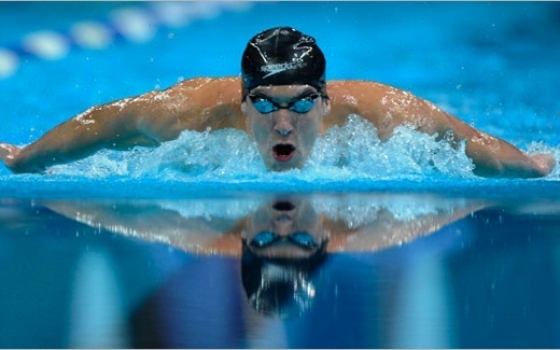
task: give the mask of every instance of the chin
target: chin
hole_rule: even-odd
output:
[[[286,164],[284,163],[276,162],[272,164],[271,164],[268,166],[269,170],[282,172],[280,171],[286,171],[299,168],[299,167],[291,165]]]
[[[300,159],[292,159],[287,162],[276,161],[273,157],[267,165],[268,168],[273,171],[285,171],[293,169],[300,169],[304,166],[304,161]]]

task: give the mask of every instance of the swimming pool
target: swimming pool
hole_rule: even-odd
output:
[[[229,130],[212,133],[188,132],[156,149],[136,149],[131,152],[102,152],[80,162],[54,167],[48,175],[13,175],[0,166],[0,249],[3,265],[0,308],[0,347],[115,347],[558,347],[558,296],[559,170],[537,180],[488,180],[472,176],[470,159],[426,136],[402,128],[389,144],[372,143],[372,130],[355,117],[344,127],[332,131],[319,141],[306,168],[280,173],[268,173],[245,134]],[[370,79],[399,87],[427,99],[478,128],[505,139],[527,152],[551,151],[560,159],[560,103],[558,99],[560,8],[556,3],[477,3],[262,2],[256,3],[0,3],[0,22],[11,26],[0,38],[1,105],[3,109],[0,140],[25,145],[59,123],[93,105],[161,88],[190,77],[238,75],[240,52],[253,33],[278,25],[290,25],[314,35],[326,53],[329,79]],[[283,315],[264,316],[250,294],[251,278],[240,250],[239,227],[265,209],[271,212],[308,207],[329,222],[332,240],[352,238],[362,245],[340,247],[310,270],[279,271],[267,265],[256,270],[273,280],[293,276],[292,302]],[[76,25],[93,22],[105,29],[132,28],[132,34],[122,31],[96,49],[83,42],[51,49],[51,59],[30,46],[30,34],[53,32],[64,40],[76,37]],[[123,24],[122,18],[142,18]]]

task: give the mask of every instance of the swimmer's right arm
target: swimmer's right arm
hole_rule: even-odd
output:
[[[0,155],[5,165],[15,173],[40,172],[53,165],[66,163],[86,157],[103,148],[122,149],[136,145],[143,146],[148,146],[156,143],[156,140],[152,140],[139,132],[135,124],[134,115],[126,108],[119,111],[118,105],[123,101],[117,101],[109,104],[90,108],[83,113],[55,127],[35,142],[23,148],[19,148],[13,145],[5,143],[0,144]]]
[[[166,90],[149,92],[136,97],[119,100],[103,105],[93,107],[61,124],[49,131],[37,141],[23,148],[7,143],[0,143],[0,158],[9,169],[16,173],[41,172],[53,165],[71,162],[88,156],[102,149],[126,150],[136,146],[156,146],[163,142],[177,138],[184,129],[203,130],[208,127],[215,128],[228,127],[239,118],[239,111],[234,107],[239,105],[239,81],[234,78],[227,79],[194,79],[177,84]],[[217,106],[216,101],[224,102]]]

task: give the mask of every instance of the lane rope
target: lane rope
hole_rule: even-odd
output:
[[[47,29],[36,31],[27,35],[20,41],[12,45],[0,46],[0,79],[5,79],[14,75],[20,66],[20,61],[31,58],[46,60],[56,60],[64,58],[75,48],[83,48],[101,50],[106,48],[114,42],[125,41],[136,43],[144,43],[153,39],[159,29],[163,27],[176,28],[184,27],[197,20],[208,20],[216,18],[225,11],[242,11],[247,9],[251,6],[251,2],[239,1],[215,2],[188,2],[157,2],[149,3],[143,6],[128,6],[112,10],[105,19],[100,21],[86,20],[74,23],[67,32],[59,32]]]

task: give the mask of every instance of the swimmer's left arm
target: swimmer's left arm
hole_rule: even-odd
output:
[[[436,133],[440,139],[452,131],[452,140],[456,145],[462,141],[466,141],[466,153],[473,161],[475,165],[473,172],[477,175],[487,177],[526,178],[542,177],[548,175],[556,165],[557,161],[552,154],[539,154],[531,156],[524,153],[510,143],[476,129],[434,106],[429,102],[419,99],[418,105],[423,112],[430,116],[429,121],[419,126],[419,130],[432,134]]]
[[[462,219],[467,216],[490,205],[490,203],[474,201],[466,204],[461,208],[457,208],[451,211],[443,210],[438,210],[438,212],[419,216],[409,220],[397,219],[394,214],[384,208],[378,212],[376,220],[364,226],[358,227],[351,230],[347,228],[342,230],[332,230],[332,222],[326,221],[331,231],[331,238],[329,250],[334,251],[376,251],[400,245],[431,234]]]
[[[456,148],[462,141],[466,141],[466,153],[473,161],[475,165],[474,173],[479,176],[490,177],[530,178],[546,176],[553,170],[558,162],[552,154],[539,154],[530,156],[522,152],[510,143],[475,129],[457,118],[443,111],[430,102],[414,96],[410,93],[384,84],[362,81],[329,82],[334,118],[329,122],[341,125],[341,118],[345,119],[348,114],[355,113],[370,121],[376,126],[380,139],[385,140],[391,137],[393,129],[400,125],[409,125],[420,131],[425,132],[431,135],[437,134],[438,140],[451,135],[451,141]]]

